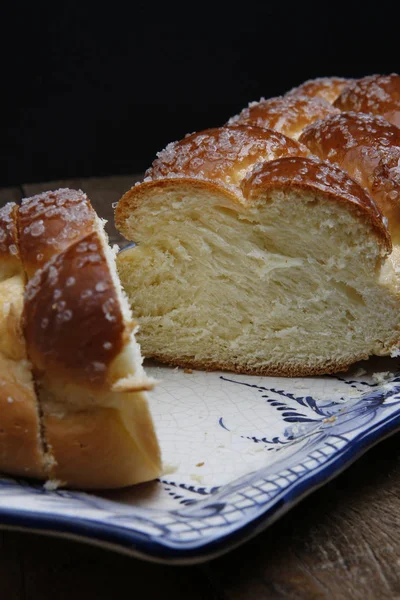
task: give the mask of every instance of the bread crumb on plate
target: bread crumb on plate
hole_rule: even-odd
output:
[[[163,472],[162,470],[163,475],[167,475],[175,473],[178,470],[179,464],[167,463],[166,462],[163,466]]]

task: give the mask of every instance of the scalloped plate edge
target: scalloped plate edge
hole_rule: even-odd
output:
[[[0,525],[2,529],[57,537],[71,540],[118,552],[125,555],[161,564],[189,565],[204,562],[218,557],[238,547],[271,525],[297,504],[340,474],[354,463],[370,449],[400,430],[400,410],[361,433],[340,451],[336,453],[317,470],[313,471],[286,488],[276,500],[258,515],[236,525],[230,532],[211,541],[191,548],[175,549],[161,543],[157,540],[147,540],[138,533],[129,532],[125,528],[114,525],[107,525],[82,519],[47,515],[39,515],[18,510],[2,510],[0,514]]]

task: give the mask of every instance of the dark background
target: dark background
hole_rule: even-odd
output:
[[[168,4],[87,3],[64,2],[42,7],[35,3],[13,4],[1,22],[1,62],[2,66],[0,127],[1,141],[0,186],[79,176],[139,173],[149,166],[156,153],[170,141],[183,137],[186,133],[222,124],[250,101],[280,94],[309,78],[328,75],[357,77],[373,73],[389,73],[400,69],[398,16],[383,5],[363,5],[362,11],[331,4],[319,4],[318,8],[289,3],[277,5],[233,4],[217,13],[217,5],[187,4],[185,9]]]

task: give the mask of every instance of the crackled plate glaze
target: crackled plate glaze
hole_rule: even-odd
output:
[[[152,560],[182,563],[200,561],[227,551],[266,527],[306,495],[340,472],[372,445],[400,428],[400,365],[398,359],[375,359],[359,365],[345,375],[296,379],[255,377],[225,373],[186,372],[154,364],[147,366],[147,371],[160,382],[150,401],[163,453],[165,473],[159,481],[117,491],[95,494],[64,490],[48,491],[40,484],[6,478],[0,480],[0,525],[71,537],[104,546]]]

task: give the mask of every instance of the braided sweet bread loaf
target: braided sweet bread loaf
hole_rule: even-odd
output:
[[[2,415],[0,433],[0,471],[49,480],[52,484],[86,488],[107,488],[124,486],[156,478],[160,472],[160,454],[145,394],[153,386],[143,370],[139,347],[134,339],[135,323],[117,277],[114,253],[108,245],[101,220],[96,215],[85,194],[80,191],[61,189],[23,200],[21,206],[10,204],[0,209],[0,400]]]
[[[398,129],[380,117],[340,112],[341,102],[357,93],[357,82],[326,78],[305,83],[282,97],[253,103],[224,127],[195,133],[167,146],[158,156],[142,181],[123,196],[116,209],[116,224],[124,236],[138,245],[119,254],[117,262],[122,282],[141,326],[138,338],[145,354],[173,364],[208,369],[224,369],[251,374],[295,376],[335,372],[371,355],[396,354],[400,339],[400,284],[397,251],[399,168],[397,149]],[[391,90],[400,78],[392,76]],[[393,95],[392,104],[398,106],[398,96]],[[374,85],[387,84],[377,77]]]

